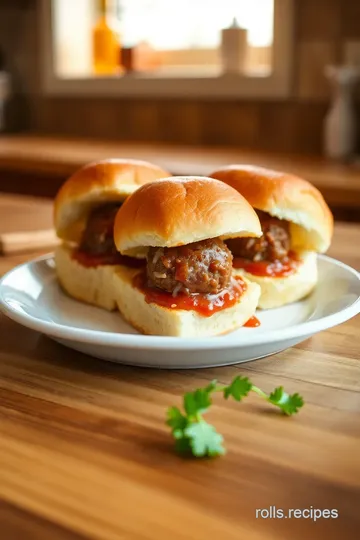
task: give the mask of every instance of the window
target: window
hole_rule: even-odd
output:
[[[125,95],[146,95],[216,97],[280,97],[288,94],[289,88],[292,36],[292,0],[190,0],[108,0],[107,22],[118,37],[118,54],[115,68],[107,72],[98,72],[94,67],[92,34],[99,16],[96,7],[97,0],[42,0],[42,15],[44,42],[44,89],[51,93],[73,93]],[[243,30],[245,47],[244,68],[237,73],[228,73],[224,68],[221,51],[221,31],[231,25],[234,20]],[[131,70],[125,60],[125,53],[131,54],[133,66]]]
[[[228,27],[235,16],[241,26],[249,30],[249,42],[254,45],[263,46],[269,46],[272,42],[273,12],[273,0],[256,0],[251,2],[245,0],[119,0],[117,4],[120,12],[120,25],[122,29],[124,40],[133,43],[146,40],[157,49],[217,48],[220,43],[220,29]]]

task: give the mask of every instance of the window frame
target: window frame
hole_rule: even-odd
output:
[[[272,73],[268,76],[250,76],[238,74],[223,74],[216,76],[182,76],[178,77],[143,73],[131,73],[116,77],[92,77],[65,79],[57,77],[53,68],[54,57],[52,33],[52,2],[48,0],[40,0],[40,23],[42,52],[41,59],[41,67],[42,91],[45,95],[54,96],[92,96],[96,97],[141,98],[157,97],[161,98],[234,99],[283,99],[291,96],[292,84],[292,73],[294,38],[294,0],[274,0],[274,28]]]

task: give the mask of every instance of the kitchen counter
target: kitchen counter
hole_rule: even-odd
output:
[[[130,368],[99,361],[61,346],[35,332],[25,329],[0,314],[0,518],[2,538],[28,540],[120,540],[207,540],[211,538],[234,540],[299,540],[317,538],[358,540],[360,524],[360,341],[360,316],[277,355],[238,366],[190,371],[166,371]],[[251,395],[242,404],[218,399],[208,417],[225,437],[228,455],[214,460],[184,460],[175,455],[169,433],[164,423],[166,407],[180,404],[180,395],[216,378],[224,384],[237,374],[246,375],[267,392],[279,385],[304,396],[306,405],[295,418],[285,418]],[[360,251],[356,248],[360,233],[360,226],[338,223],[329,254],[360,270]],[[256,519],[256,509],[336,509],[339,517],[335,519]],[[7,216],[0,210],[0,230],[24,230],[25,199],[6,197]],[[36,227],[49,228],[51,203],[32,199],[27,207],[38,214]],[[24,254],[13,257],[0,257],[0,274],[35,255]]]
[[[319,158],[285,154],[278,155],[246,150],[211,147],[183,147],[177,146],[98,141],[79,139],[66,139],[31,136],[2,136],[0,140],[0,191],[8,191],[28,193],[38,195],[53,196],[66,177],[79,167],[88,162],[111,157],[129,157],[148,160],[157,163],[174,174],[193,175],[206,175],[217,168],[230,163],[243,162],[266,166],[295,173],[309,180],[321,190],[328,203],[333,207],[347,208],[354,213],[360,212],[360,165],[351,165],[335,164]]]

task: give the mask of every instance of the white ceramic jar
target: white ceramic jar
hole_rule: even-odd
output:
[[[221,58],[223,70],[224,73],[244,73],[246,66],[247,42],[247,30],[238,26],[236,19],[234,19],[231,27],[223,29],[221,32]]]
[[[324,127],[324,152],[327,157],[339,160],[346,160],[351,158],[356,151],[357,135],[356,114],[353,101],[353,90],[360,76],[360,71],[357,67],[349,66],[327,66],[325,74],[332,84],[334,91],[334,97],[333,102],[325,118]]]

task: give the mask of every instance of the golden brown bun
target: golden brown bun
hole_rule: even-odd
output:
[[[213,336],[229,332],[242,326],[254,315],[260,294],[260,287],[254,283],[247,282],[247,289],[235,305],[220,311],[209,317],[204,317],[191,310],[177,310],[164,307],[154,303],[147,303],[144,294],[132,285],[133,276],[139,271],[123,267],[118,267],[114,279],[114,290],[116,295],[118,308],[124,318],[138,330],[144,334],[183,337],[200,337]]]
[[[153,164],[143,161],[127,159],[109,159],[97,162],[90,163],[73,174],[63,185],[55,198],[54,215],[55,229],[59,237],[70,242],[79,242],[88,215],[93,207],[106,202],[122,202],[141,185],[169,176],[168,172]]]
[[[68,295],[78,300],[107,310],[112,311],[117,309],[115,298],[113,283],[115,272],[118,266],[112,265],[102,265],[92,268],[85,267],[72,258],[72,249],[64,245],[59,245],[55,252],[55,261],[57,277],[62,287]]]
[[[261,294],[258,306],[261,309],[266,309],[278,307],[300,300],[309,294],[316,286],[318,274],[317,269],[317,256],[315,252],[304,252],[299,253],[302,263],[294,274],[284,277],[262,277],[251,274],[241,269],[233,269],[233,275],[239,275],[261,286]]]
[[[114,239],[117,248],[121,253],[136,256],[143,256],[148,246],[172,247],[219,236],[226,238],[244,236],[261,236],[261,229],[258,217],[247,201],[234,189],[221,182],[206,177],[172,177],[142,186],[125,201],[116,216],[114,227]]]
[[[320,192],[311,184],[307,181],[291,174],[271,170],[256,166],[239,164],[226,167],[213,172],[210,176],[222,181],[231,186],[244,196],[253,207],[266,212],[278,218],[291,222],[291,228],[292,246],[296,249],[311,250],[323,253],[330,247],[333,231],[333,217]]]

